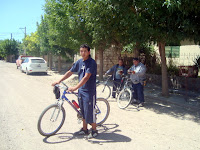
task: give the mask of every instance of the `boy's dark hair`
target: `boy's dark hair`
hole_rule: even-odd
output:
[[[133,60],[140,61],[139,58],[135,58],[137,57],[133,58]]]
[[[90,51],[90,47],[86,44],[83,44],[79,47],[82,48],[87,48],[88,50],[89,51]]]

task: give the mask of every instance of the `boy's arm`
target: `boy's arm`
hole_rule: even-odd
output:
[[[113,67],[108,70],[105,74],[108,74],[114,71],[115,65]]]
[[[136,75],[141,76],[145,75],[146,71],[146,67],[142,66],[144,67],[140,67],[142,68],[137,72],[135,72]]]

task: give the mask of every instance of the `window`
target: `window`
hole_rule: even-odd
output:
[[[28,62],[28,58],[26,58],[23,62],[23,63],[27,63]]]
[[[165,56],[168,58],[179,58],[180,54],[180,46],[166,46],[165,49]]]
[[[31,62],[34,63],[44,63],[46,62],[42,59],[31,59]]]

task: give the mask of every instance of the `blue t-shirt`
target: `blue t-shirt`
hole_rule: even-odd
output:
[[[91,73],[91,75],[89,79],[83,86],[79,88],[79,91],[85,91],[92,92],[96,92],[96,79],[97,69],[97,65],[95,61],[95,60],[90,57],[87,60],[83,61],[83,59],[80,59],[76,62],[75,62],[70,70],[72,72],[78,72],[79,79],[79,83],[85,75],[85,73]]]
[[[123,66],[118,66],[118,68],[116,70],[115,79],[121,79],[121,74],[120,76],[119,71],[123,71]]]

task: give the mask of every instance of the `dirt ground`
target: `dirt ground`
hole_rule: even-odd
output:
[[[0,135],[0,150],[56,150],[71,149],[76,150],[80,149],[84,150],[93,149],[105,150],[103,149],[122,150],[170,150],[200,150],[200,123],[199,118],[196,113],[177,106],[163,103],[150,99],[146,99],[146,106],[139,111],[133,106],[129,106],[126,110],[119,109],[115,100],[116,99],[109,99],[111,110],[109,117],[103,126],[98,127],[99,135],[96,139],[86,140],[82,137],[72,135],[81,128],[81,125],[77,123],[76,112],[66,103],[63,104],[66,111],[66,119],[64,124],[60,131],[56,135],[49,137],[42,137],[37,130],[37,121],[42,111],[49,105],[55,103],[55,97],[52,91],[53,89],[51,83],[58,80],[63,75],[56,74],[51,72],[47,75],[40,75],[36,74],[30,75],[25,74],[16,69],[16,65],[13,63],[7,63],[0,60],[0,101],[1,105],[0,112],[0,126],[1,130]],[[72,80],[73,76],[65,82],[69,85],[73,85],[74,81]]]

